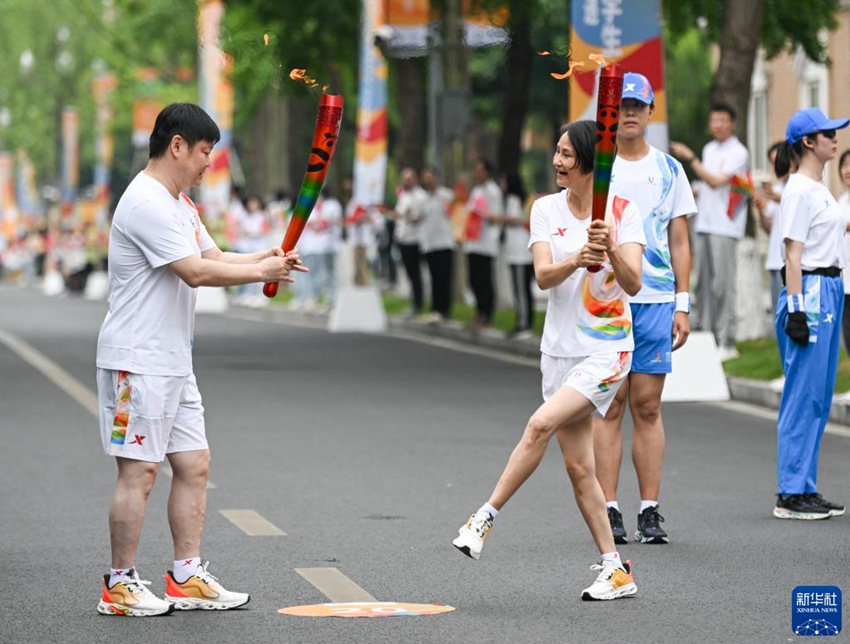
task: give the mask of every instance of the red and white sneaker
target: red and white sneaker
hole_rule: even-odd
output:
[[[216,578],[207,571],[208,561],[203,561],[192,576],[183,583],[179,583],[174,579],[172,570],[168,570],[165,576],[166,582],[166,588],[165,599],[169,602],[178,610],[225,610],[242,606],[248,603],[250,599],[248,594],[228,591],[219,584]]]
[[[121,615],[137,617],[163,615],[173,612],[174,607],[171,603],[155,596],[147,587],[152,582],[140,580],[134,567],[129,572],[127,576],[118,581],[110,588],[108,584],[110,575],[104,575],[102,582],[102,596],[97,608],[98,612],[105,615]]]

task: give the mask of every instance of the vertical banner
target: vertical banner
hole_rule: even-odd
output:
[[[620,64],[624,72],[637,72],[646,76],[652,85],[655,95],[655,109],[646,135],[651,144],[665,151],[668,147],[667,115],[663,50],[661,0],[577,0],[572,2],[570,43],[572,61],[587,61],[590,53],[601,54],[609,61]],[[589,64],[582,72],[580,67],[574,72],[570,89],[569,120],[595,119],[597,87],[599,72]]]
[[[22,147],[17,151],[16,159],[15,194],[20,212],[26,217],[35,217],[40,216],[42,212],[36,187],[35,168],[26,151]]]
[[[2,151],[0,154],[0,222],[2,225],[2,231],[10,240],[14,238],[17,232],[19,220],[19,212],[15,202],[14,189],[13,164],[13,157],[10,152]]]
[[[96,223],[99,227],[105,225],[109,213],[110,199],[110,172],[113,156],[113,140],[111,132],[111,125],[113,114],[111,99],[118,81],[114,75],[107,73],[102,73],[93,80],[92,88],[95,105],[95,154],[96,160],[94,172],[94,191],[95,211],[94,218]]]
[[[388,135],[387,108],[387,65],[381,53],[375,45],[375,34],[377,27],[384,24],[384,0],[363,0],[363,17],[358,88],[359,101],[356,118],[357,127],[353,176],[355,202],[364,205],[375,205],[384,202],[386,180]]]
[[[222,0],[198,0],[199,9],[197,22],[199,46],[199,81],[200,105],[216,122],[221,132],[221,139],[216,145],[211,156],[211,165],[200,188],[200,204],[206,217],[215,219],[223,216],[229,203],[231,187],[230,157],[231,153],[234,98],[233,87],[229,79],[232,68],[232,59],[222,51],[220,44],[220,26],[225,10]]]
[[[62,114],[61,124],[62,142],[61,188],[62,214],[67,215],[71,213],[76,198],[79,181],[79,165],[78,114],[75,107],[64,107]]]

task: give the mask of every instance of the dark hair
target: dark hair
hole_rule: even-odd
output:
[[[187,142],[190,148],[200,141],[206,141],[215,145],[220,139],[220,130],[213,120],[200,106],[190,103],[175,103],[169,105],[160,112],[156,119],[153,131],[150,137],[149,150],[149,159],[155,159],[160,158],[164,155],[174,136],[179,135]]]
[[[509,171],[504,174],[505,183],[506,187],[505,191],[505,195],[515,195],[519,197],[520,201],[524,204],[527,196],[522,179],[518,172],[514,171]]]
[[[776,152],[777,154],[783,143],[784,142],[780,140],[775,142],[768,148],[766,157],[769,159],[771,155]]]
[[[841,168],[844,164],[847,159],[850,158],[850,149],[845,149],[842,153],[839,158],[838,169],[839,176],[841,179]]]
[[[594,150],[596,139],[596,125],[594,121],[588,120],[581,120],[563,125],[560,129],[560,135],[568,135],[576,154],[576,163],[577,167],[582,173],[587,174],[593,172],[594,162]]]
[[[494,171],[494,167],[492,163],[487,159],[483,157],[479,157],[476,163],[482,165],[486,171],[488,175],[492,177]]]
[[[803,148],[802,139],[793,144],[783,140],[779,145],[774,163],[774,171],[777,177],[782,177],[788,174],[794,162],[798,162],[802,158],[803,152]]]
[[[737,113],[734,107],[728,103],[720,101],[712,103],[710,107],[710,112],[723,112],[727,113],[732,121],[736,121],[737,117]]]

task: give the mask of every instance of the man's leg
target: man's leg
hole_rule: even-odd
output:
[[[659,497],[665,444],[664,430],[661,415],[661,395],[665,380],[665,374],[645,374],[632,372],[630,376],[630,409],[633,420],[632,456],[638,480],[641,499],[657,501]]]
[[[126,569],[135,566],[136,554],[144,520],[147,501],[156,479],[158,468],[158,463],[135,460],[116,456],[118,476],[109,514],[109,522],[113,569]]]
[[[712,324],[712,316],[711,287],[713,275],[712,264],[710,236],[704,233],[697,233],[695,239],[697,268],[697,275],[696,294],[698,318],[694,325],[694,329],[699,328],[708,331],[713,331]]]
[[[622,458],[622,444],[621,425],[629,393],[630,379],[634,374],[630,374],[629,378],[625,380],[608,410],[604,418],[593,417],[593,435],[596,475],[604,494],[606,502],[617,501],[617,495],[619,476]]]
[[[174,545],[174,560],[200,556],[201,539],[205,519],[206,497],[206,487],[208,478],[210,458],[209,449],[167,454],[173,471],[173,478],[168,503],[168,518]]]
[[[711,251],[714,265],[714,279],[712,283],[713,302],[712,303],[714,320],[713,325],[718,344],[721,348],[728,347],[734,347],[736,335],[737,281],[737,249],[738,241],[732,237],[714,236],[711,241],[712,247]]]

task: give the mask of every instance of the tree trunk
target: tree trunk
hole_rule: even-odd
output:
[[[290,164],[288,155],[280,153],[285,149],[288,136],[287,125],[289,114],[287,101],[272,90],[262,101],[256,113],[245,130],[245,138],[248,144],[239,147],[240,159],[247,181],[247,192],[263,196],[272,194],[278,190],[289,187]]]
[[[521,137],[529,104],[530,79],[533,51],[530,38],[531,23],[528,13],[527,0],[520,0],[511,4],[511,20],[509,28],[510,42],[507,53],[506,66],[507,81],[502,103],[502,126],[498,146],[498,168],[500,172],[514,172],[518,170],[521,157]]]
[[[724,10],[723,27],[720,45],[720,58],[718,68],[714,78],[711,94],[712,101],[722,101],[730,104],[737,110],[737,130],[739,138],[746,139],[751,78],[760,41],[760,36],[764,19],[764,8],[765,0],[724,0]]]
[[[394,59],[396,71],[400,123],[397,131],[400,153],[398,160],[400,168],[411,167],[419,171],[423,167],[427,129],[427,103],[425,79],[425,57]]]

